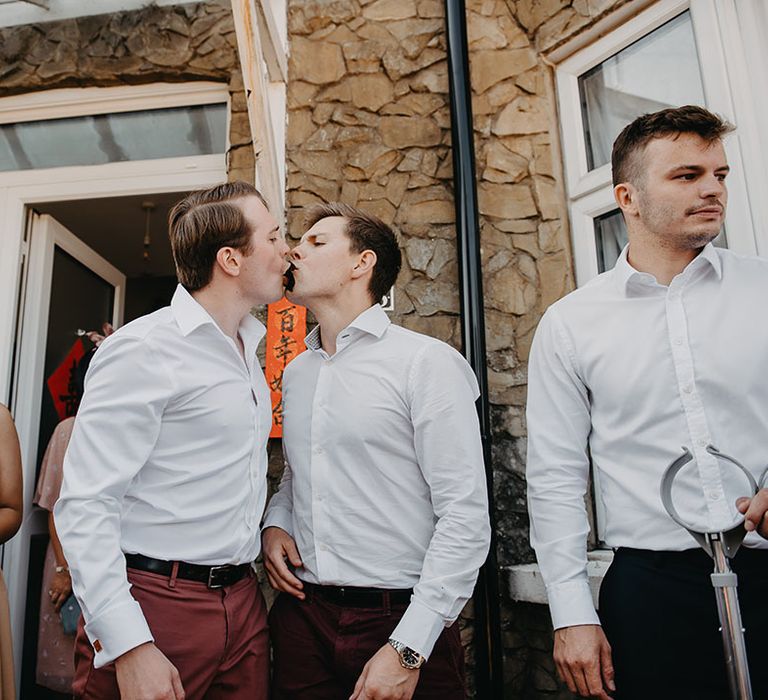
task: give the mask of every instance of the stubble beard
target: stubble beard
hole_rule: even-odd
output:
[[[671,232],[669,228],[669,222],[680,218],[680,214],[671,208],[656,206],[650,206],[646,210],[642,218],[644,226],[653,237],[660,248],[679,251],[686,250],[699,250],[716,238],[720,232],[721,223],[704,223],[696,224],[691,221],[683,220],[677,230]]]

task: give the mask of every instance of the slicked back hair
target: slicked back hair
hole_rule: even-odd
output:
[[[305,225],[308,230],[322,219],[333,217],[343,217],[347,221],[344,231],[350,242],[350,250],[354,253],[361,253],[366,250],[372,250],[376,255],[377,261],[373,269],[369,285],[369,291],[374,303],[378,303],[389,291],[394,284],[401,268],[402,259],[397,237],[393,229],[377,217],[345,203],[334,202],[314,206],[307,213]]]
[[[265,199],[255,187],[243,181],[234,181],[191,193],[173,207],[169,215],[169,235],[177,276],[181,284],[189,291],[202,290],[211,280],[217,253],[222,247],[232,247],[240,250],[247,255],[251,251],[250,240],[251,232],[242,209],[233,202],[249,196],[256,196],[267,207]]]
[[[678,135],[684,133],[696,134],[708,143],[712,144],[734,130],[733,125],[711,112],[699,106],[689,105],[676,108],[671,108],[640,116],[623,129],[613,144],[612,155],[613,186],[627,182],[637,184],[641,180],[642,160],[642,153],[647,144],[654,139]]]

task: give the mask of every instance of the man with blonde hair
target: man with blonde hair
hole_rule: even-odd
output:
[[[61,497],[55,507],[55,520],[84,618],[77,635],[74,692],[76,698],[267,700],[268,694],[268,648],[265,606],[251,567],[260,550],[259,526],[266,495],[266,446],[271,424],[270,395],[255,351],[266,330],[250,313],[252,307],[282,297],[287,248],[279,227],[256,188],[238,181],[191,194],[174,207],[170,215],[170,237],[179,283],[170,306],[131,322],[106,339],[96,353],[86,379],[85,392],[65,461]]]

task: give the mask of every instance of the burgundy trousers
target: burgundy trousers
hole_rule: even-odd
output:
[[[132,586],[131,593],[140,605],[155,639],[155,644],[178,669],[187,700],[267,700],[269,692],[269,647],[265,604],[254,573],[232,585],[217,589],[210,589],[203,583],[173,578],[128,568],[128,579]],[[94,651],[85,633],[81,616],[75,644],[75,674],[73,682],[73,697],[91,700],[120,700],[113,663],[95,670],[93,666]]]
[[[307,597],[303,602],[285,593],[279,594],[269,614],[271,639],[273,644],[273,700],[348,700],[365,664],[386,643],[406,609],[407,605],[393,605],[376,609],[343,607],[328,602],[306,589]],[[422,668],[413,700],[465,700],[464,657],[457,623],[443,631],[429,659]]]

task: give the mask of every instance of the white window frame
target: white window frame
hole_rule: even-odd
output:
[[[751,162],[746,170],[743,154],[757,149],[754,135],[757,129],[745,95],[744,77],[734,82],[733,75],[744,66],[732,49],[727,59],[724,46],[739,45],[741,40],[732,0],[660,0],[596,41],[556,65],[556,81],[560,114],[561,133],[572,234],[574,263],[577,285],[581,286],[598,274],[594,219],[616,208],[612,192],[610,163],[589,172],[578,83],[580,76],[685,11],[690,11],[707,107],[737,125],[737,133],[725,139],[731,170],[729,177],[729,203],[726,221],[729,248],[744,254],[768,253],[768,233],[756,225],[766,206],[758,192],[764,192],[768,182],[759,164]],[[743,105],[737,116],[733,101]]]
[[[166,191],[184,191],[227,181],[226,152],[229,148],[230,102],[227,85],[202,81],[189,83],[157,83],[139,86],[93,87],[53,90],[18,95],[0,99],[0,124],[112,113],[223,103],[227,104],[227,120],[225,152],[217,154],[119,162],[84,166],[70,166],[0,172],[0,300],[0,337],[14,338],[20,263],[25,252],[24,229],[27,206],[39,202],[119,196]],[[8,398],[12,357],[10,343],[0,344],[0,401]]]
[[[206,81],[186,83],[156,83],[133,86],[68,88],[26,93],[0,99],[0,124],[47,120],[98,115],[225,103],[229,108],[229,93],[226,84]]]

